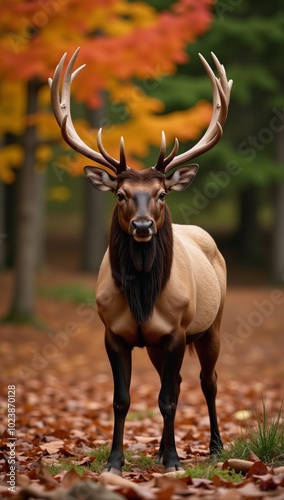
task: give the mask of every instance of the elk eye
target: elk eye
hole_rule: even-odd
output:
[[[163,201],[165,200],[166,193],[165,192],[161,192],[158,197],[158,200]]]
[[[126,201],[126,199],[124,195],[122,194],[124,193],[118,192],[117,195],[118,201]]]

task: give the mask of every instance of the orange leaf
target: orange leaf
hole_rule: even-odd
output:
[[[47,451],[48,454],[54,454],[58,452],[64,445],[64,441],[62,440],[57,440],[46,443],[45,443],[39,446],[41,450],[46,451]]]
[[[259,476],[267,474],[268,470],[267,466],[261,461],[259,460],[252,465],[248,472],[246,476],[248,478],[252,476],[257,475]]]

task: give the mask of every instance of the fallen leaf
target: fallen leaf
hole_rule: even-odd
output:
[[[246,473],[249,471],[253,464],[253,462],[245,460],[237,459],[228,459],[228,460],[224,462],[222,468],[223,470],[227,469],[231,469],[238,473],[239,472]]]
[[[274,473],[278,475],[279,474],[283,474],[284,476],[284,466],[279,466],[281,467],[274,468],[273,471]]]
[[[253,477],[256,479],[257,483],[262,491],[266,491],[275,490],[278,486],[277,477],[271,474],[265,474],[267,475],[255,476]]]
[[[50,486],[58,486],[58,482],[53,478],[45,466],[41,463],[39,468],[37,472],[37,476],[40,481],[40,483],[49,485]]]
[[[258,456],[256,454],[251,451],[250,452],[248,458],[249,461],[256,462],[260,460]]]
[[[267,474],[268,470],[267,466],[261,461],[256,461],[258,462],[253,463],[246,475],[247,479],[248,478],[255,475],[261,476]]]
[[[240,487],[237,491],[241,494],[241,498],[247,499],[251,499],[253,500],[254,498],[258,500],[259,498],[263,498],[265,497],[265,493],[260,491],[258,487],[257,487],[254,483],[250,482]]]
[[[179,494],[182,492],[187,491],[187,483],[179,479],[172,477],[168,477],[167,475],[163,475],[163,476],[156,478],[156,487],[160,489],[167,489],[171,488],[174,493]]]
[[[62,440],[56,440],[46,443],[45,443],[39,446],[42,451],[47,451],[47,453],[51,455],[57,453],[64,445],[64,441]]]
[[[247,410],[240,410],[234,413],[235,420],[241,421],[249,419],[251,416],[251,412]]]
[[[154,492],[149,488],[139,488],[139,486],[132,482],[122,477],[117,475],[110,472],[105,472],[99,475],[98,481],[105,486],[115,486],[119,488],[119,492],[125,491],[125,493],[128,492],[127,498],[142,498],[146,500],[155,500],[156,496]],[[131,496],[131,490],[136,496]]]
[[[213,474],[215,475],[212,478],[212,482],[214,486],[219,487],[227,488],[231,488],[235,487],[235,483],[232,481],[227,480],[223,478],[217,474]]]

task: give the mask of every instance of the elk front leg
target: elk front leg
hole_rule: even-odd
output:
[[[131,356],[132,348],[128,345],[119,337],[115,335],[110,331],[106,331],[105,338],[105,343],[113,374],[114,388],[113,406],[114,416],[114,425],[113,438],[111,452],[109,456],[107,464],[103,470],[103,472],[112,472],[121,476],[121,469],[124,464],[123,443],[123,439],[125,419],[130,405],[130,398],[129,391],[131,375]]]
[[[165,471],[169,472],[177,470],[183,470],[179,460],[175,445],[174,424],[178,398],[179,392],[180,372],[185,350],[185,336],[180,332],[173,332],[165,340],[162,347],[162,358],[163,360],[161,368],[161,388],[158,400],[161,413],[164,421],[163,434],[161,443],[159,453],[163,453],[163,463],[165,467]]]
[[[150,359],[160,376],[160,380],[162,381],[163,354],[163,350],[159,347],[147,347],[147,351]],[[162,436],[160,443],[159,449],[156,456],[156,460],[158,464],[163,464],[164,447],[164,430]],[[176,405],[178,404],[178,400],[180,392],[180,387],[182,380],[180,373],[177,380],[176,395]]]

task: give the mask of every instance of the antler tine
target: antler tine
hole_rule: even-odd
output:
[[[71,118],[70,113],[70,98],[71,84],[74,79],[79,72],[86,66],[84,65],[80,66],[73,74],[73,69],[77,56],[79,52],[80,48],[77,48],[70,60],[68,64],[63,78],[61,96],[61,109],[63,105],[67,113]],[[74,129],[73,124],[71,119],[70,120],[72,129]],[[61,75],[63,68],[62,64],[60,74]]]
[[[98,132],[97,138],[97,142],[99,150],[103,157],[110,163],[111,163],[116,170],[117,173],[120,173],[128,168],[126,166],[125,157],[123,164],[113,158],[105,149],[102,142],[102,128],[100,128]],[[121,144],[120,146],[120,155],[121,153]],[[121,138],[122,140],[123,142],[123,138]]]
[[[223,89],[226,90],[226,95],[229,101],[230,97],[230,92],[232,87],[233,81],[231,78],[228,82],[226,72],[224,65],[221,64],[216,55],[212,52],[211,51],[211,55],[213,59],[218,72],[221,84]]]
[[[60,103],[60,95],[59,86],[62,69],[63,66],[67,55],[67,53],[65,53],[62,57],[58,65],[56,66],[53,77],[48,79],[48,83],[51,91],[51,100],[55,117],[60,127],[63,118],[63,114]]]
[[[61,127],[64,117],[70,115],[70,121],[69,126],[74,132],[75,130],[71,119],[70,110],[70,91],[71,83],[75,77],[86,65],[83,65],[77,69],[73,74],[72,71],[79,49],[79,47],[73,55],[67,67],[66,72],[63,79],[61,98],[60,97],[60,82],[64,64],[66,57],[67,53],[64,54],[55,70],[54,76],[53,80],[49,78],[49,84],[51,88],[51,98],[55,115],[58,122]],[[82,143],[83,141],[79,138]]]
[[[181,165],[186,161],[190,160],[212,148],[221,139],[223,131],[222,128],[227,118],[230,95],[232,84],[232,79],[228,82],[224,66],[219,61],[215,54],[211,53],[218,73],[219,78],[216,77],[210,66],[203,56],[199,54],[202,63],[209,77],[213,93],[213,110],[211,120],[206,132],[196,145],[189,150],[173,158],[165,167],[165,173],[177,166]]]
[[[55,70],[53,79],[49,78],[48,82],[51,90],[51,100],[55,116],[58,123],[61,128],[61,132],[64,139],[72,148],[87,157],[112,171],[117,174],[118,167],[121,171],[120,163],[104,151],[104,147],[100,153],[87,146],[79,136],[76,131],[72,121],[70,106],[70,92],[72,82],[77,75],[85,66],[84,64],[73,72],[73,68],[80,48],[78,48],[72,56],[67,66],[63,79],[61,97],[60,96],[60,82],[66,57],[66,53],[64,54]],[[100,135],[98,132],[98,143],[102,141]]]
[[[162,131],[162,134],[160,151],[158,159],[156,165],[152,168],[159,171],[163,173],[165,172],[165,168],[172,160],[175,156],[178,150],[179,146],[179,142],[177,138],[175,138],[174,145],[172,150],[169,155],[165,158],[166,150],[166,139],[164,131]]]
[[[120,142],[120,164],[118,173],[119,173],[128,169],[126,162],[126,157],[125,150],[124,141],[123,137],[121,137]]]
[[[179,148],[179,142],[177,138],[175,138],[174,143],[174,145],[171,152],[170,151],[169,155],[165,158],[164,163],[165,168],[172,160],[176,155]]]
[[[159,171],[164,172],[164,163],[166,151],[166,139],[164,131],[162,131],[161,136],[161,143],[159,155],[156,165],[152,168]]]

